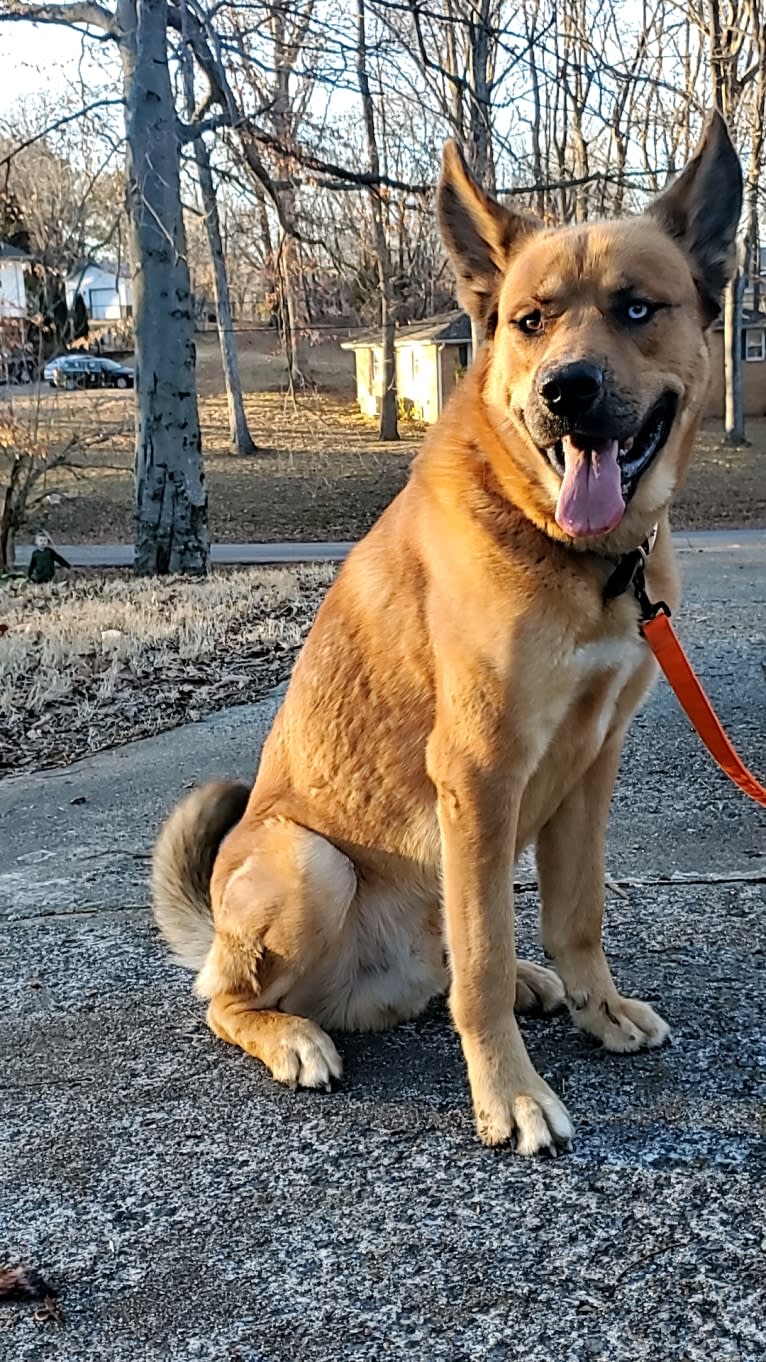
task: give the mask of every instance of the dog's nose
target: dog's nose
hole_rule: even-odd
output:
[[[552,412],[556,415],[570,419],[588,412],[602,393],[604,382],[604,371],[592,362],[578,361],[543,373],[538,381],[538,392]]]

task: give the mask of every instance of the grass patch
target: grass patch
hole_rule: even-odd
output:
[[[4,629],[0,651],[0,766],[5,772],[23,767],[58,765],[137,736],[146,736],[205,715],[230,704],[251,702],[287,676],[335,569],[327,566],[220,571],[201,581],[183,578],[139,579],[120,573],[77,573],[47,586],[33,587],[19,579],[0,584]]]

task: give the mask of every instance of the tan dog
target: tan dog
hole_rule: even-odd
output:
[[[537,1004],[550,1011],[565,999],[576,1024],[617,1052],[662,1044],[669,1027],[647,1004],[618,994],[601,946],[607,814],[626,728],[655,674],[630,592],[605,604],[604,588],[617,560],[660,527],[647,572],[649,594],[676,603],[678,587],[665,508],[686,472],[708,383],[707,333],[728,274],[742,197],[740,168],[720,116],[711,117],[691,165],[641,218],[553,230],[491,201],[475,186],[455,145],[447,145],[439,194],[440,223],[466,309],[486,327],[487,342],[415,461],[408,485],[348,559],[321,607],[268,740],[253,790],[221,783],[195,791],[171,816],[159,837],[154,862],[155,915],[180,959],[195,968],[213,1032],[257,1057],[285,1084],[324,1087],[341,1073],[341,1060],[325,1029],[380,1029],[417,1015],[450,982],[450,1005],[466,1058],[479,1135],[489,1145],[512,1140],[523,1155],[569,1145],[570,1117],[527,1056],[514,1013]],[[539,869],[542,944],[557,973],[515,959],[512,884],[515,857],[534,841]]]

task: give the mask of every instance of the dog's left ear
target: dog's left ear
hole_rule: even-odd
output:
[[[459,301],[471,317],[492,331],[498,288],[514,247],[526,236],[543,226],[537,219],[505,208],[485,193],[471,176],[462,153],[454,141],[447,141],[443,154],[442,173],[437,192],[437,211],[441,235],[457,277]]]
[[[720,311],[721,295],[735,267],[735,241],[741,213],[743,188],[741,165],[723,118],[717,110],[708,116],[693,157],[678,179],[651,204],[647,211],[687,252],[709,323],[716,319]]]

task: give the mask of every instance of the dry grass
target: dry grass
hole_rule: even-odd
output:
[[[284,391],[285,369],[275,336],[262,333],[237,335],[247,414],[260,454],[241,460],[228,454],[227,420],[217,340],[212,332],[198,337],[198,380],[212,538],[219,542],[355,539],[363,535],[402,486],[425,430],[416,424],[402,422],[399,444],[379,444],[375,422],[360,416],[353,395],[353,357],[329,339],[310,353],[320,390],[298,393],[294,402]],[[70,475],[52,475],[48,487],[57,500],[49,511],[48,528],[59,543],[128,542],[132,540],[132,393],[45,392],[32,413],[34,395],[16,395],[17,414],[38,420],[51,442],[98,428],[108,437],[103,449],[90,453],[91,474],[74,482]],[[736,451],[721,446],[721,422],[705,422],[687,486],[674,505],[673,521],[678,529],[766,526],[766,418],[748,420],[749,447]]]
[[[238,338],[248,420],[260,451],[254,458],[236,459],[228,452],[228,421],[215,336],[207,334],[198,338],[199,402],[209,499],[211,536],[217,542],[352,539],[362,536],[405,482],[410,460],[423,434],[418,423],[402,422],[400,443],[380,444],[375,422],[362,417],[353,398],[353,357],[329,342],[311,354],[322,383],[322,390],[298,392],[294,399],[279,388],[285,369],[272,337]],[[98,394],[44,390],[41,401],[29,393],[13,398],[20,415],[38,406],[51,441],[98,427],[107,438],[103,448],[88,455],[92,473],[76,482],[53,474],[46,489],[55,497],[45,524],[59,543],[130,542],[133,534],[133,474],[132,393],[107,390]]]
[[[334,571],[332,566],[288,569],[265,569],[215,573],[202,582],[176,578],[149,581],[116,574],[79,574],[45,587],[32,587],[20,579],[0,585],[0,610],[6,627],[0,649],[0,763],[6,767],[57,764],[138,735],[145,735],[197,718],[227,704],[252,700],[286,676]]]

